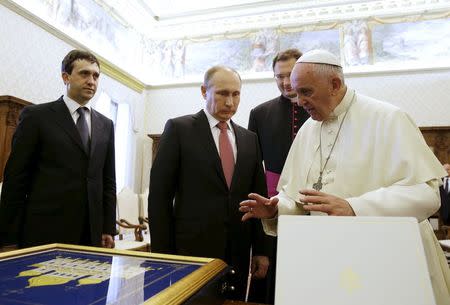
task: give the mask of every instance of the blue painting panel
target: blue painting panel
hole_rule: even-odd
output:
[[[63,304],[67,305],[78,304],[140,304],[167,288],[199,268],[200,264],[162,262],[157,260],[124,256],[116,256],[57,250],[51,251],[0,261],[0,304],[5,305],[32,304],[36,305],[51,304]]]

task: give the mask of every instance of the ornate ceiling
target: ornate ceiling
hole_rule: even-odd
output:
[[[338,52],[349,67],[357,66],[360,72],[378,67],[374,54],[392,54],[392,58],[400,57],[398,47],[415,59],[417,54],[411,55],[412,50],[423,52],[417,45],[427,48],[429,39],[441,35],[440,40],[448,39],[446,21],[450,15],[450,0],[378,0],[374,1],[354,0],[280,0],[276,1],[238,0],[211,0],[207,1],[183,0],[32,0],[0,0],[0,4],[4,5],[24,16],[73,45],[86,46],[112,64],[111,71],[117,71],[114,65],[146,84],[162,84],[197,80],[200,72],[196,70],[220,61],[249,73],[246,77],[259,77],[270,70],[269,59],[279,48],[297,47],[303,50],[321,47]],[[383,30],[371,27],[375,24],[407,23],[430,20],[417,28],[411,37],[401,38],[413,31],[413,26],[394,27],[383,29],[391,34],[391,38],[376,34]],[[359,32],[364,32],[367,44],[357,57],[353,56],[355,45],[359,44]],[[262,70],[255,63],[255,58],[265,57]],[[447,59],[448,42],[440,44]],[[419,56],[421,65],[425,56]],[[435,49],[429,55],[440,51]]]
[[[134,29],[152,39],[175,39],[252,30],[260,28],[293,26],[311,23],[356,19],[374,16],[385,16],[403,14],[413,14],[417,12],[440,10],[450,6],[450,0],[379,0],[375,1],[351,0],[268,0],[264,1],[252,0],[211,0],[207,1],[165,0],[161,1],[149,0],[94,0],[103,7],[106,11],[125,25]]]

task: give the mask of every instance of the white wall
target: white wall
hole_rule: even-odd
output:
[[[10,95],[38,104],[53,101],[60,97],[65,91],[61,76],[60,68],[63,57],[74,47],[49,33],[40,27],[5,7],[0,4],[0,18],[1,22],[0,29],[0,95]],[[142,153],[136,151],[142,138],[143,127],[144,95],[134,91],[108,76],[103,74],[100,79],[99,87],[95,99],[100,92],[104,91],[115,101],[119,103],[128,103],[135,114],[133,118],[134,129],[130,141],[130,157],[127,165],[129,169],[125,184],[140,192],[141,182]]]

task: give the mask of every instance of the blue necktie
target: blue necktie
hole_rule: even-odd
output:
[[[82,142],[84,148],[87,154],[88,152],[89,154],[90,144],[90,140],[88,127],[85,115],[85,111],[88,110],[87,107],[80,107],[76,110],[79,115],[78,120],[77,118],[76,126],[79,132]]]

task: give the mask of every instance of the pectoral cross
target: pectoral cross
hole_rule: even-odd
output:
[[[313,189],[317,190],[315,191],[319,191],[321,190],[323,185],[322,182],[322,172],[319,176],[319,177],[316,183],[313,184]]]

